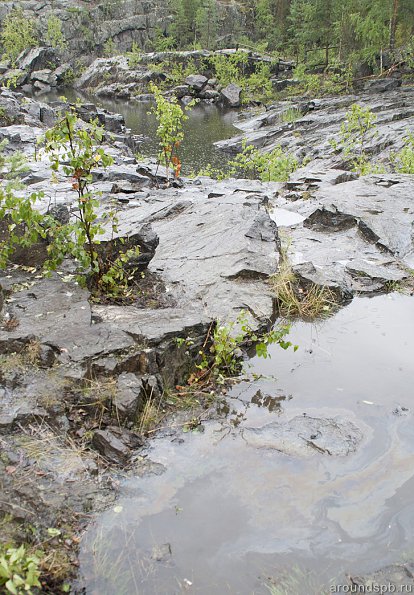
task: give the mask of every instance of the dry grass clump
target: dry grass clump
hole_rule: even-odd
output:
[[[333,290],[325,286],[321,286],[314,284],[310,284],[306,286],[301,286],[293,271],[290,263],[286,257],[282,257],[279,270],[271,279],[271,283],[277,299],[279,314],[286,318],[293,318],[297,317],[306,320],[313,320],[329,316],[338,307],[338,296]]]
[[[146,434],[157,428],[160,422],[165,415],[165,411],[162,406],[163,396],[152,388],[149,395],[148,395],[142,412],[139,419],[137,431],[141,434]]]

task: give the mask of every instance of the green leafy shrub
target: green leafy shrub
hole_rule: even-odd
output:
[[[12,64],[15,65],[17,57],[26,49],[37,45],[36,28],[32,20],[26,17],[20,8],[14,9],[8,14],[4,20],[0,38],[4,53],[4,57],[11,60]]]
[[[25,193],[20,178],[28,169],[25,156],[20,151],[7,156],[4,151],[7,145],[7,140],[3,140],[0,145],[0,221],[2,221],[4,238],[0,243],[0,268],[6,267],[10,257],[17,247],[29,247],[41,238],[46,238],[45,224],[46,220],[34,207],[35,202],[43,195],[39,193]]]
[[[117,46],[112,38],[108,38],[104,44],[103,53],[104,56],[109,58],[114,56],[115,55],[116,55],[117,50]]]
[[[242,150],[235,158],[229,161],[226,168],[214,168],[211,164],[207,164],[204,168],[198,171],[196,175],[201,176],[208,176],[219,180],[223,180],[230,177],[243,177],[253,179],[259,179],[265,182],[278,181],[280,182],[288,180],[290,175],[299,167],[299,163],[296,157],[288,153],[285,153],[280,146],[276,146],[271,152],[265,153],[261,152],[252,145],[248,145],[243,140]]]
[[[271,96],[273,89],[271,79],[270,65],[264,62],[259,62],[255,68],[255,70],[248,78],[246,82],[246,89],[249,95],[255,98],[267,98]]]
[[[124,265],[139,254],[139,247],[127,248],[113,255],[113,244],[107,242],[105,248],[100,247],[100,238],[104,232],[104,227],[98,218],[99,194],[92,189],[91,184],[93,179],[92,172],[97,166],[106,167],[113,163],[112,157],[106,154],[105,149],[101,146],[105,133],[104,129],[93,122],[86,126],[78,117],[74,108],[63,116],[45,135],[45,150],[49,155],[53,169],[56,173],[61,169],[72,182],[72,187],[77,197],[75,220],[67,224],[50,228],[48,234],[51,241],[49,248],[49,268],[53,270],[60,264],[65,256],[71,256],[76,259],[79,270],[78,280],[85,285],[85,274],[89,279],[89,285],[94,293],[117,297],[127,293],[130,279]],[[103,215],[115,235],[118,221],[115,212],[111,211]]]
[[[240,51],[230,55],[215,54],[209,57],[209,63],[213,66],[215,75],[220,85],[225,86],[231,83],[239,84],[241,85],[245,72],[245,68],[248,61],[248,52]]]
[[[169,71],[168,74],[168,78],[171,83],[175,85],[181,84],[188,76],[197,73],[197,69],[193,59],[189,59],[185,65],[181,63],[176,62],[172,62],[171,65],[165,64],[163,66],[163,70]]]
[[[392,161],[393,161],[396,172],[400,173],[409,174],[414,174],[414,134],[410,133],[404,137],[405,146],[396,154],[392,156]]]
[[[376,136],[375,124],[377,117],[368,107],[364,108],[357,104],[353,104],[350,110],[346,113],[346,117],[340,128],[340,142],[330,141],[333,148],[342,154],[344,158],[350,165],[350,169],[360,175],[364,175],[372,173],[379,173],[384,170],[381,166],[372,163],[367,149],[369,140]]]
[[[229,162],[230,169],[229,174],[234,175],[238,174],[247,177],[264,181],[287,181],[289,177],[298,167],[298,162],[296,157],[284,152],[280,146],[275,147],[270,153],[262,153],[252,145],[247,145],[244,142],[242,152]]]
[[[154,94],[156,105],[152,108],[150,113],[154,114],[158,123],[158,127],[156,133],[159,140],[160,151],[159,160],[166,167],[167,183],[169,185],[170,177],[170,170],[173,170],[175,178],[179,177],[181,169],[181,162],[178,153],[180,145],[184,137],[183,124],[188,118],[175,97],[169,98],[164,97],[161,91],[155,84],[150,83],[150,91]],[[195,102],[191,102],[185,109],[191,109]]]
[[[17,548],[0,545],[0,586],[4,587],[7,593],[14,595],[20,595],[33,593],[32,589],[42,588],[39,580],[40,574],[39,566],[40,562],[39,555],[32,554],[29,555],[24,545]]]
[[[0,244],[0,268],[5,268],[17,247],[26,248],[42,240],[47,242],[47,259],[43,265],[46,272],[54,271],[66,257],[73,257],[77,264],[77,281],[82,285],[88,285],[94,296],[123,297],[129,293],[129,285],[133,277],[128,263],[139,255],[139,248],[135,246],[130,247],[121,239],[101,245],[100,238],[108,225],[114,235],[117,231],[117,218],[113,211],[103,214],[100,221],[97,211],[99,194],[91,187],[93,169],[98,166],[105,167],[112,163],[112,159],[101,146],[105,131],[95,123],[85,124],[79,120],[74,109],[67,113],[45,134],[44,147],[51,160],[52,168],[55,172],[62,171],[70,179],[77,198],[71,219],[66,223],[61,223],[49,214],[41,214],[36,208],[36,203],[43,195],[39,193],[27,193],[19,179],[27,168],[24,156],[18,153],[8,156],[0,155],[0,219],[5,227],[3,231],[4,240]]]
[[[62,22],[55,14],[50,14],[47,20],[47,25],[46,40],[49,45],[54,48],[62,50],[66,48],[66,44],[62,29]]]
[[[155,32],[155,36],[152,43],[155,52],[164,52],[172,50],[176,47],[176,40],[173,36],[169,35],[164,35],[163,31],[158,27]]]
[[[127,58],[128,60],[128,64],[130,68],[136,68],[139,64],[141,61],[142,57],[142,53],[140,48],[136,42],[133,42],[130,51],[126,53]]]
[[[211,338],[211,346],[207,352],[201,351],[202,360],[198,367],[201,372],[200,378],[204,380],[206,377],[220,383],[226,379],[240,374],[242,367],[242,351],[254,345],[257,356],[266,358],[270,357],[268,347],[273,344],[277,344],[285,350],[292,346],[291,342],[285,339],[290,330],[289,325],[282,325],[262,333],[254,331],[249,324],[246,313],[242,311],[235,321],[225,324],[216,323]],[[293,349],[297,351],[297,345]]]

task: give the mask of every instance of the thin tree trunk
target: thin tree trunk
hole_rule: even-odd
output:
[[[392,12],[390,22],[390,28],[389,47],[391,51],[394,50],[395,46],[396,29],[397,25],[398,14],[399,4],[399,0],[391,0],[393,1]]]

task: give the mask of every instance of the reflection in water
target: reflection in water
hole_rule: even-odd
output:
[[[313,595],[329,592],[329,585],[337,583],[344,572],[364,573],[400,559],[414,547],[414,500],[414,439],[411,413],[414,336],[414,315],[412,298],[396,295],[357,300],[318,327],[300,322],[293,327],[291,340],[301,348],[296,354],[275,349],[271,360],[252,359],[254,373],[277,376],[277,380],[244,382],[234,388],[229,397],[228,418],[241,413],[241,424],[232,424],[225,420],[206,423],[204,434],[184,434],[182,443],[165,437],[154,440],[147,456],[166,467],[164,474],[125,481],[117,507],[100,516],[86,534],[81,553],[81,568],[86,592],[103,595],[195,593],[205,595],[247,595],[268,593],[269,576],[276,585],[274,593]],[[289,456],[280,451],[251,448],[242,437],[245,428],[260,428],[271,422],[305,414],[323,417],[344,417],[355,423],[364,435],[356,453],[349,456],[331,456],[315,451],[309,457]],[[269,411],[257,394],[260,389],[262,395],[292,395],[292,400],[283,400],[283,412]],[[394,414],[397,407],[409,409],[404,416]]]

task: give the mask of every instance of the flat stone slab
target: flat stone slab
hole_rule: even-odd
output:
[[[346,177],[338,181],[337,177],[319,175],[312,167],[287,183],[285,191],[270,202],[275,213],[283,209],[287,219],[293,222],[288,232],[288,256],[294,272],[305,283],[309,282],[340,289],[349,296],[356,293],[372,293],[386,290],[410,277],[409,269],[414,265],[414,244],[412,232],[414,224],[414,176],[390,174],[372,175],[348,181]],[[291,188],[310,194],[309,198],[291,199]]]

